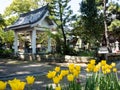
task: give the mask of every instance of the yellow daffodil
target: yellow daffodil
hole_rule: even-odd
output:
[[[106,65],[106,60],[102,60],[101,63],[102,66]]]
[[[117,68],[113,68],[113,72],[117,72]]]
[[[14,78],[13,80],[9,80],[8,83],[12,83],[10,82],[15,83],[20,82],[20,79],[18,79]]]
[[[7,82],[0,81],[0,90],[5,90],[6,88]]]
[[[109,69],[109,65],[107,64],[104,65],[105,69]]]
[[[62,87],[58,86],[54,89],[57,90],[61,90],[61,88]]]
[[[86,71],[89,72],[90,72],[89,68],[86,68]]]
[[[55,77],[56,73],[55,71],[49,71],[47,74],[47,76],[49,79]]]
[[[97,60],[92,59],[90,62],[90,64],[95,65],[96,61]]]
[[[100,68],[101,67],[101,63],[100,62],[96,65]]]
[[[68,82],[69,81],[73,81],[74,79],[74,75],[72,74],[68,74],[67,77]]]
[[[81,67],[77,65],[76,64],[75,69],[78,71],[80,71]]]
[[[66,75],[65,70],[61,70],[60,75],[65,76]]]
[[[68,67],[69,69],[71,72],[74,68],[74,64],[72,63],[71,65],[70,63]]]
[[[109,68],[112,69],[113,68],[112,65],[109,65]]]
[[[101,64],[99,62],[95,67],[99,70],[100,70],[101,66]]]
[[[95,72],[95,73],[99,71],[101,72],[101,70],[103,74],[108,74],[112,72],[110,71],[116,72],[117,72],[117,71],[116,67],[115,69],[116,63],[111,63],[110,65],[106,63],[106,60],[102,60],[101,62],[96,65],[95,64],[95,60],[91,60],[89,64],[87,66],[86,71],[89,72]]]
[[[114,67],[116,66],[116,63],[111,63],[111,66]]]
[[[21,80],[15,79],[10,81],[9,80],[9,84],[11,88],[11,90],[24,90],[26,83],[24,82],[19,81]]]
[[[70,72],[68,70],[65,70],[65,75],[66,75]]]
[[[78,71],[75,69],[74,68],[73,75],[73,76],[77,78],[79,75],[79,71]]]
[[[106,72],[109,73],[112,71],[110,69],[106,69]]]
[[[55,71],[58,72],[60,71],[60,67],[55,67]]]
[[[60,78],[57,76],[56,75],[53,79],[54,84],[58,84],[60,82]]]
[[[61,81],[63,77],[61,73],[59,76],[58,74],[58,76]]]
[[[105,74],[108,73],[106,71],[102,71],[104,75]]]
[[[28,76],[26,77],[27,83],[28,84],[32,85],[34,83],[35,79],[36,78],[32,76]]]
[[[91,71],[93,71],[93,70],[95,66],[96,65],[88,64],[87,68]]]
[[[94,73],[95,71],[95,73],[99,71],[99,68],[96,66],[93,71]]]
[[[104,65],[103,67],[102,65],[102,71],[105,71],[106,70]]]
[[[63,76],[67,75],[69,72],[68,70],[61,70],[61,73],[59,73]]]

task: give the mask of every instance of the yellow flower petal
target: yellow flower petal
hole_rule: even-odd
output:
[[[101,63],[102,66],[106,65],[106,60],[102,60]]]
[[[114,67],[116,66],[116,63],[111,63],[111,66]]]
[[[5,90],[6,88],[7,82],[0,81],[0,90]]]
[[[72,74],[71,74],[67,75],[68,82],[69,81],[73,81],[74,79],[74,75]]]
[[[61,87],[59,86],[54,89],[56,90],[61,90]]]
[[[117,72],[117,68],[113,68],[113,72]]]
[[[36,78],[32,76],[28,76],[26,77],[27,83],[28,84],[32,85],[34,83],[35,79]]]
[[[57,76],[53,78],[53,80],[54,84],[58,84],[60,82],[60,78]]]
[[[60,71],[60,67],[55,67],[55,71],[58,72]]]
[[[9,84],[11,88],[11,90],[24,90],[26,83],[25,82],[21,82],[20,80],[15,78],[15,79],[9,81]]]
[[[90,62],[90,64],[95,65],[96,61],[97,60],[92,59]]]
[[[50,71],[47,73],[47,77],[50,79],[54,77],[55,77],[56,73],[55,71]]]

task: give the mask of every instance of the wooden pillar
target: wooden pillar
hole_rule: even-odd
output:
[[[32,32],[32,45],[31,43],[32,47],[32,54],[36,54],[36,32],[35,28]]]
[[[18,34],[15,30],[14,33],[14,50],[15,56],[17,54],[18,50]]]

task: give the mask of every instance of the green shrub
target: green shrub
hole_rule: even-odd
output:
[[[8,49],[4,50],[0,50],[0,57],[3,58],[7,58],[12,56],[13,52],[11,49]]]

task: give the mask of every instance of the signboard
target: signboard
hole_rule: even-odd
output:
[[[106,47],[100,47],[98,51],[99,54],[102,54],[109,53],[108,48]]]

